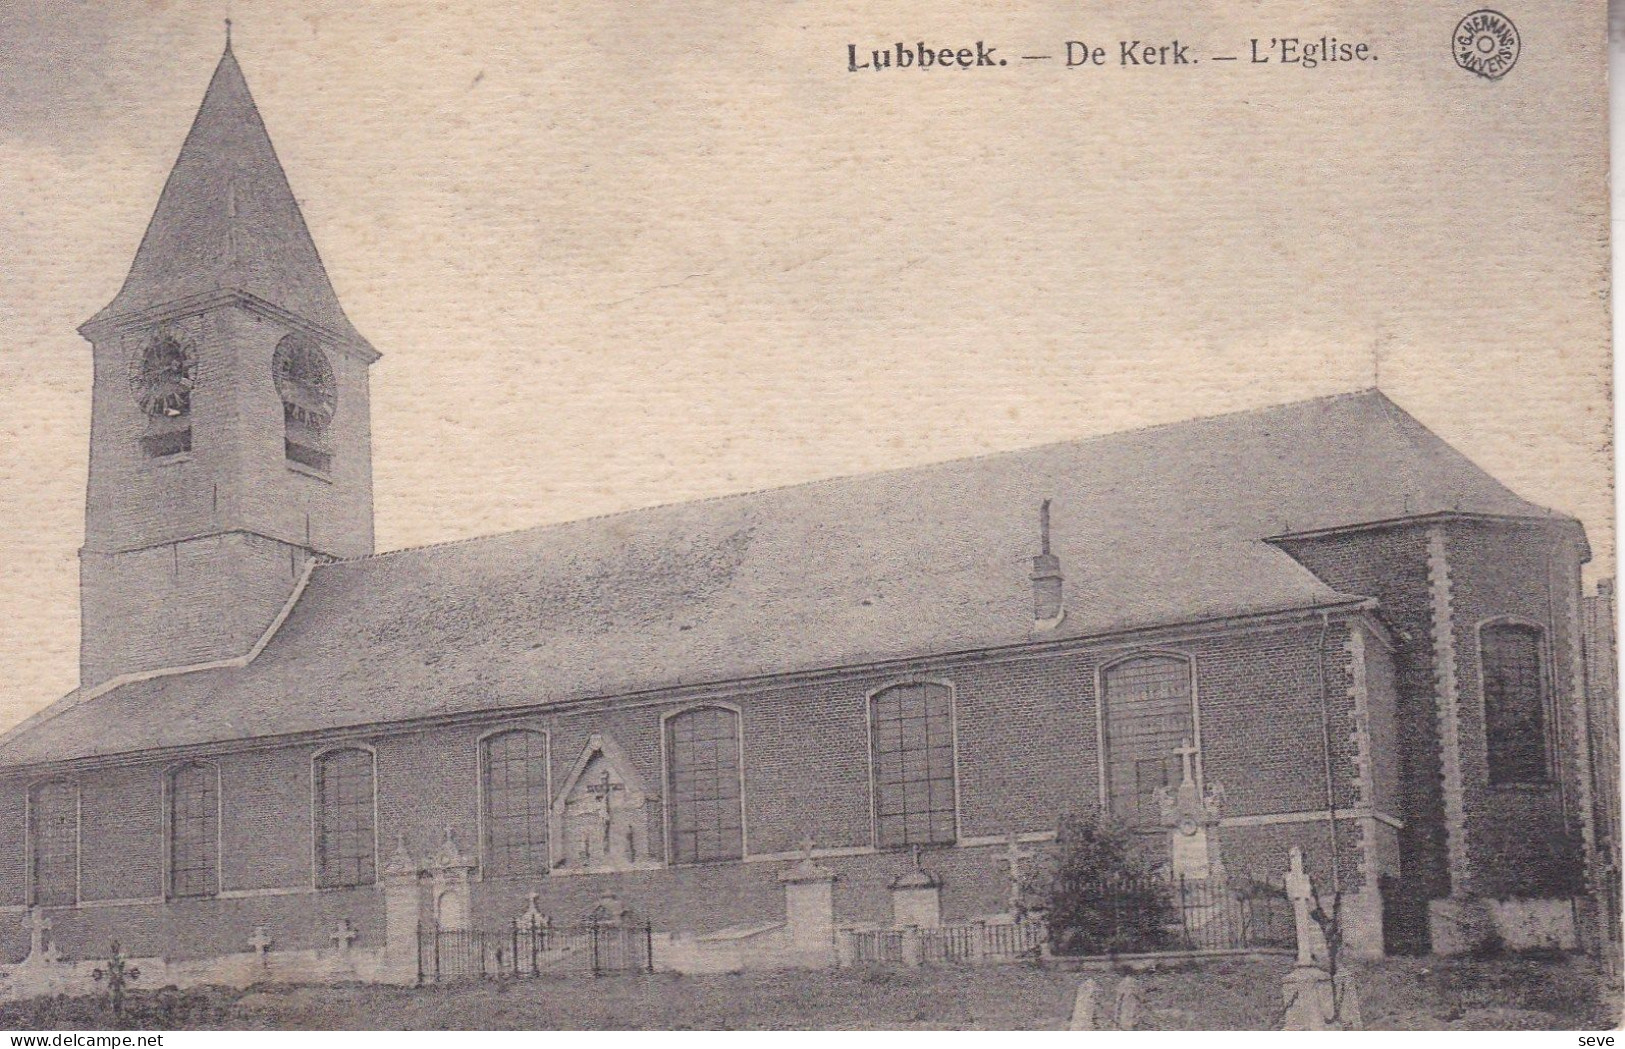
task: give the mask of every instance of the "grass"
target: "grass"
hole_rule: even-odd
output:
[[[114,1018],[102,996],[42,998],[0,1006],[0,1028],[16,1030],[104,1029],[714,1029],[1058,1029],[1066,1026],[1077,984],[1090,976],[1109,992],[1120,976],[1109,972],[1082,974],[1015,965],[973,969],[853,969],[702,976],[652,975],[511,980],[406,989],[361,985],[132,992],[123,1017]],[[1582,959],[1560,956],[1483,959],[1392,959],[1354,965],[1368,1029],[1610,1029],[1618,1024],[1618,992],[1598,993],[1602,983]],[[1141,974],[1143,1028],[1216,1030],[1277,1028],[1280,1020],[1280,981],[1288,962],[1230,959],[1168,967]]]

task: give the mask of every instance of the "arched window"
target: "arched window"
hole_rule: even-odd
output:
[[[316,884],[318,888],[373,884],[375,878],[375,854],[374,769],[373,756],[369,751],[353,748],[328,751],[318,756],[314,763]]]
[[[214,896],[218,890],[219,797],[217,770],[211,765],[191,762],[170,772],[168,785],[170,894],[174,897]]]
[[[336,383],[334,373],[326,354],[316,341],[303,333],[292,333],[279,340],[273,354],[273,381],[284,407],[285,437],[285,453],[287,460],[324,472],[330,471],[332,458],[329,433],[336,409]]]
[[[70,780],[52,780],[35,785],[29,792],[29,843],[30,847],[31,903],[36,906],[70,906],[77,903],[78,842],[79,838],[79,797],[77,785]]]
[[[738,714],[724,707],[705,707],[684,711],[666,720],[669,790],[668,814],[671,846],[670,863],[690,863],[741,859],[743,854],[742,803]]]
[[[1497,623],[1484,626],[1480,635],[1489,776],[1491,784],[1547,782],[1550,774],[1545,685],[1542,658],[1542,632],[1538,627],[1514,623]]]
[[[545,873],[549,866],[548,830],[549,794],[546,735],[537,731],[520,729],[501,732],[484,738],[481,743],[485,852],[485,871],[492,875]]]
[[[956,808],[952,700],[950,688],[940,684],[922,683],[891,686],[870,697],[870,716],[876,844],[879,848],[950,843],[956,839]]]
[[[1190,663],[1175,656],[1147,655],[1114,663],[1105,670],[1103,682],[1106,777],[1110,814],[1133,827],[1153,827],[1161,822],[1155,791],[1162,786],[1177,787],[1182,777],[1182,761],[1175,749],[1195,737]]]

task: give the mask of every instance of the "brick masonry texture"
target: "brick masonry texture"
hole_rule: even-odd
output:
[[[1436,526],[1449,584],[1452,666],[1457,702],[1456,729],[1461,773],[1460,804],[1465,826],[1466,860],[1453,888],[1495,897],[1562,895],[1553,843],[1576,840],[1581,806],[1563,803],[1577,781],[1581,741],[1564,716],[1578,683],[1569,653],[1575,629],[1568,592],[1576,589],[1581,553],[1572,524],[1554,522],[1453,522]],[[1388,688],[1380,683],[1391,665],[1395,737],[1384,740],[1376,717],[1371,739],[1375,754],[1395,746],[1398,761],[1375,760],[1377,793],[1397,787],[1397,814],[1406,824],[1398,834],[1404,892],[1423,898],[1441,898],[1453,891],[1446,846],[1445,799],[1437,702],[1441,668],[1437,662],[1425,526],[1410,525],[1285,542],[1285,548],[1334,587],[1379,598],[1378,616],[1391,630],[1396,646],[1391,662],[1376,658],[1367,667],[1368,692],[1376,697]],[[1549,732],[1555,746],[1558,777],[1549,787],[1493,788],[1489,787],[1477,632],[1483,623],[1505,616],[1538,625],[1546,635],[1549,680],[1554,694]],[[1397,770],[1397,780],[1385,780],[1384,769]]]
[[[496,728],[529,727],[547,732],[553,793],[558,794],[593,733],[612,738],[648,792],[649,842],[656,861],[664,856],[661,717],[696,703],[656,700],[592,710],[557,711],[412,730],[385,726],[292,745],[210,753],[221,779],[221,888],[227,893],[282,891],[291,895],[164,903],[163,784],[170,762],[65,770],[82,785],[82,909],[54,930],[65,951],[90,951],[105,936],[128,926],[131,936],[202,936],[185,951],[239,950],[258,922],[289,946],[311,940],[340,916],[362,923],[378,890],[312,891],[311,760],[325,746],[362,745],[375,752],[380,865],[400,835],[425,864],[450,826],[467,852],[479,841],[479,736]],[[889,684],[910,680],[947,681],[954,693],[961,838],[1049,831],[1062,812],[1098,810],[1100,774],[1096,688],[1102,666],[1147,647],[1121,644],[999,660],[976,659],[719,695],[743,715],[746,836],[751,854],[790,852],[809,833],[821,848],[867,848],[872,843],[866,697]],[[1271,625],[1157,642],[1153,650],[1182,654],[1195,668],[1205,778],[1225,784],[1227,816],[1324,810],[1326,786],[1317,651],[1326,655],[1334,785],[1339,807],[1356,803],[1346,623]],[[475,896],[475,917],[487,922],[522,911],[527,892],[538,891],[544,908],[566,920],[580,918],[609,890],[665,927],[707,929],[782,916],[781,862],[735,862],[605,874],[534,875],[481,881]],[[944,915],[961,918],[1003,910],[1008,886],[998,847],[931,850],[925,865],[942,876]],[[1223,828],[1226,863],[1236,872],[1277,878],[1294,843],[1324,866],[1325,824]],[[890,921],[888,881],[909,866],[899,851],[827,859],[843,875],[835,891],[843,921]],[[0,789],[0,832],[23,839],[25,780]],[[26,868],[0,865],[0,899],[16,907],[26,898]],[[1353,825],[1340,836],[1345,881],[1359,877]],[[89,906],[106,900],[153,900],[116,907]],[[185,922],[187,913],[216,915],[219,921]]]
[[[148,424],[128,389],[129,364],[158,329],[149,326],[108,336],[94,346],[91,457],[84,549],[81,554],[82,683],[88,687],[118,674],[237,656],[247,651],[280,611],[310,553],[350,558],[372,552],[370,412],[366,363],[333,347],[326,351],[336,377],[337,407],[330,433],[333,467],[325,480],[288,467],[283,454],[284,425],[272,375],[273,349],[288,329],[235,305],[168,322],[192,343],[197,372],[191,410],[192,452],[171,460],[151,460],[139,444]]]
[[[450,826],[466,852],[479,843],[479,738],[492,730],[523,726],[547,733],[551,790],[556,798],[594,733],[614,740],[647,795],[648,861],[665,861],[663,715],[713,701],[738,709],[743,737],[744,821],[749,855],[789,853],[809,834],[820,848],[869,849],[872,839],[867,697],[890,684],[916,680],[944,681],[954,693],[960,840],[1049,831],[1063,813],[1100,807],[1099,678],[1110,662],[1149,651],[1179,655],[1194,667],[1202,776],[1225,791],[1224,817],[1244,821],[1218,830],[1225,866],[1233,876],[1278,879],[1291,846],[1301,847],[1319,884],[1330,887],[1334,851],[1339,887],[1373,907],[1374,878],[1388,874],[1408,899],[1448,894],[1427,536],[1420,527],[1404,527],[1282,543],[1302,562],[1341,591],[1376,595],[1383,630],[1344,616],[1244,623],[1018,654],[969,656],[677,698],[657,696],[469,720],[455,725],[375,726],[280,745],[218,746],[201,755],[219,767],[222,789],[221,899],[164,903],[163,762],[62,769],[82,785],[81,906],[53,930],[64,951],[89,956],[110,934],[162,946],[175,957],[241,949],[258,924],[285,946],[325,946],[334,921],[347,917],[373,937],[381,918],[378,889],[312,890],[311,759],[324,746],[362,745],[375,753],[380,864],[400,836],[425,864]],[[1547,581],[1575,568],[1578,554],[1557,529],[1452,527],[1443,537],[1451,580],[1465,811],[1479,891],[1534,894],[1546,890],[1551,858],[1528,843],[1563,824],[1562,791],[1494,790],[1487,787],[1475,631],[1483,619],[1509,614],[1549,624]],[[528,893],[560,921],[579,920],[609,891],[663,928],[707,930],[782,917],[781,860],[648,869],[611,874],[536,874],[477,881],[473,902],[475,922],[495,928],[522,910]],[[1003,910],[1008,887],[998,846],[930,850],[924,864],[943,878],[943,916],[952,921]],[[834,897],[841,922],[889,922],[888,882],[910,863],[902,851],[821,859],[841,874]],[[24,839],[26,779],[0,788],[0,832]],[[17,908],[27,899],[26,863],[0,861],[0,904]],[[0,935],[0,947],[14,955],[27,945],[20,918]],[[1338,815],[1335,851],[1326,817],[1328,791]],[[1559,692],[1571,686],[1564,662],[1552,661]],[[1400,831],[1373,819],[1372,810],[1405,821]],[[1571,625],[1551,627],[1559,651]],[[1559,709],[1553,739],[1568,740]],[[1562,783],[1574,773],[1561,756]]]

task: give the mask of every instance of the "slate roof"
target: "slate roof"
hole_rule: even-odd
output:
[[[86,323],[89,328],[109,319],[227,289],[245,292],[326,328],[338,338],[368,347],[341,307],[238,64],[228,45],[212,78],[123,285],[113,301]]]
[[[1265,538],[1276,535],[1449,512],[1529,517],[1551,513],[1516,496],[1378,392],[1364,392],[959,461],[642,510],[319,566],[286,620],[257,658],[245,667],[199,671],[130,683],[77,705],[73,696],[0,740],[0,766],[578,699],[1019,644],[1033,640],[1032,566],[1040,501],[1053,498],[1053,546],[1065,573],[1067,619],[1053,636],[1078,637],[1154,625],[1320,606],[1359,596],[1336,593]]]

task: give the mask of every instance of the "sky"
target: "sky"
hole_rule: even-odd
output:
[[[1198,2],[870,3],[340,3],[162,0],[109,4],[41,0],[0,5],[0,387],[10,395],[0,435],[0,728],[71,690],[77,679],[77,571],[88,447],[90,352],[74,329],[115,295],[220,53],[228,13],[236,52],[348,316],[385,356],[371,371],[377,546],[387,550],[660,503],[1013,448],[1367,387],[1374,384],[1524,497],[1581,518],[1597,555],[1592,577],[1613,574],[1603,5],[1520,2],[1518,65],[1494,83],[1457,69],[1448,44],[1462,4]],[[1245,54],[1253,36],[1369,41],[1378,61],[1315,67],[1210,62],[1161,70],[1118,66],[1117,40],[1184,41],[1200,55]],[[847,53],[920,40],[996,46],[1011,66],[989,70],[848,72]],[[1107,66],[1076,70],[1019,56],[1064,53],[1069,38],[1107,47]]]

